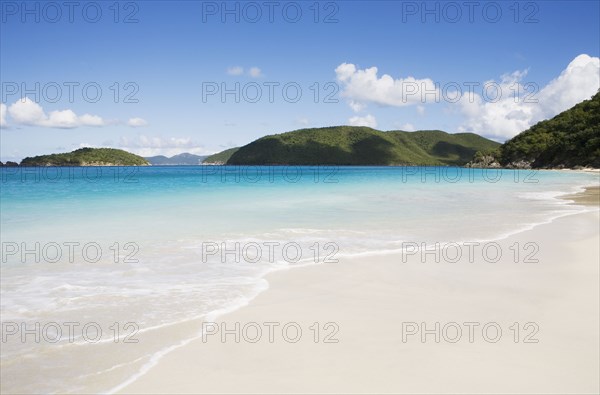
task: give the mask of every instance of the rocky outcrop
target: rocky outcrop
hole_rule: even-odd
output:
[[[472,168],[500,168],[501,166],[494,156],[490,155],[485,155],[481,156],[478,156],[470,162],[465,165],[465,167]]]
[[[533,167],[531,166],[532,162],[524,160],[518,160],[520,161],[516,161],[508,163],[505,167],[505,168],[512,169],[530,169]]]

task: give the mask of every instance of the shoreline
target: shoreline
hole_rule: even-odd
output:
[[[579,205],[600,207],[600,186],[595,185],[585,187],[584,191],[578,193],[565,195],[561,196],[562,200],[563,199],[572,201],[572,204]]]
[[[201,343],[200,337],[186,341],[184,345],[178,345],[163,353],[137,377],[114,388],[113,392],[121,393],[176,392],[235,392],[232,387],[221,387],[219,383],[223,380],[235,380],[236,375],[240,374],[248,380],[249,387],[258,392],[296,391],[296,387],[289,387],[281,380],[271,386],[262,386],[260,371],[255,373],[259,376],[252,379],[247,377],[244,367],[235,363],[236,369],[217,372],[211,371],[211,367],[194,357],[198,352],[207,353],[219,360],[222,353],[229,355],[228,359],[247,358],[253,355],[256,351],[250,351],[246,345],[233,342],[208,344]],[[298,302],[303,296],[302,289],[322,280],[324,275],[333,268],[329,265],[307,265],[296,269],[302,269],[292,274],[287,270],[277,270],[264,276],[270,287],[259,294],[246,305],[229,312],[224,312],[209,318],[220,323],[245,322],[256,322],[269,321],[271,315],[285,316],[287,308],[281,302],[281,298],[291,303],[290,309],[296,307],[303,311],[300,317],[305,318],[308,305]],[[564,233],[564,223],[570,224],[580,222],[593,223],[598,221],[598,212],[593,210],[588,212],[568,214],[507,236],[501,241],[505,248],[509,249],[509,242],[517,240],[538,239],[540,243]],[[393,253],[379,256],[344,258],[342,262],[333,265],[344,277],[353,276],[352,272],[358,270],[365,276],[365,267],[372,265],[377,266],[382,265],[391,270],[396,270],[388,263],[398,259],[398,255]],[[561,199],[576,200],[571,204],[599,206],[589,196],[598,196],[599,187],[585,187],[582,193],[561,196]],[[268,344],[260,344],[260,350],[270,353],[274,349],[279,358],[282,358],[281,351],[289,348],[289,344],[272,345]],[[213,380],[209,385],[203,380],[193,380],[208,369],[211,373]],[[598,242],[599,235],[597,229],[591,231],[587,228],[587,238]],[[335,292],[344,292],[344,284],[335,284],[335,277],[332,285]],[[555,239],[556,244],[548,247],[562,249],[565,243]],[[586,249],[592,249],[597,256],[597,243],[595,248],[588,241]],[[322,392],[322,386],[302,390]],[[308,332],[309,320],[303,323],[302,328]],[[386,285],[386,274],[377,280]],[[184,373],[178,371],[175,367],[187,366]],[[323,354],[323,349],[316,349],[312,351],[318,355]],[[174,387],[171,381],[175,374],[178,384]],[[269,364],[265,364],[264,370],[277,368]],[[324,297],[332,291],[320,289]],[[571,233],[581,235],[576,226]],[[334,392],[339,391],[337,386],[330,389]],[[458,387],[454,390],[460,392],[465,389]],[[369,348],[364,343],[357,346]],[[406,284],[414,289],[414,283]],[[597,283],[592,290],[598,291]],[[318,309],[319,303],[311,306]],[[265,305],[275,308],[264,309]],[[410,391],[419,390],[412,386]],[[337,306],[330,311],[336,312]],[[304,344],[303,348],[312,348]],[[351,349],[343,352],[350,353]]]
[[[55,165],[51,164],[39,165],[27,165],[15,164],[7,165],[9,162],[3,162],[0,168],[38,168],[57,167],[61,168],[82,167],[205,167],[203,166],[232,167],[310,167],[314,166],[335,167],[406,167],[410,168],[417,167],[452,168],[471,169],[478,169],[522,171],[546,171],[579,172],[600,174],[600,168],[582,167],[584,168],[529,168],[507,167],[483,167],[460,165],[407,164],[395,165],[357,165],[335,164],[305,164],[301,165],[287,164],[262,164],[258,165],[252,164],[237,165],[233,164],[226,164],[204,163],[189,165],[191,164],[160,164],[156,165],[148,164],[129,164],[125,165],[119,164],[75,164]]]

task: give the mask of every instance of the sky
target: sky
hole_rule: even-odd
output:
[[[600,1],[258,1],[254,2],[218,1],[0,1],[0,161],[19,161],[24,157],[73,150],[84,146],[121,148],[144,156],[189,153],[205,155],[248,143],[262,136],[304,128],[340,125],[361,125],[383,130],[443,130],[450,133],[473,132],[501,142],[595,94],[600,87]]]

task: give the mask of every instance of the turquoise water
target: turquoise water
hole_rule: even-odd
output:
[[[404,242],[454,242],[494,240],[558,217],[590,209],[568,204],[558,196],[581,190],[582,186],[598,184],[598,174],[552,171],[509,170],[409,167],[232,167],[188,166],[129,168],[1,168],[0,205],[2,242],[1,311],[4,333],[9,329],[4,323],[38,323],[95,322],[103,328],[101,340],[92,344],[76,332],[73,343],[62,337],[55,343],[17,340],[15,335],[3,342],[2,367],[8,380],[3,380],[3,392],[60,392],[107,391],[137,373],[161,351],[198,333],[200,319],[242,306],[268,286],[263,276],[270,271],[311,263],[328,264],[348,257],[400,251]],[[119,341],[125,336],[124,323],[136,323],[138,344],[115,343],[111,323],[120,323]],[[253,253],[209,254],[208,247],[260,246],[262,254],[257,260]],[[177,327],[178,338],[159,336],[166,328]],[[284,252],[287,242],[301,247]],[[265,243],[274,246],[269,256]]]

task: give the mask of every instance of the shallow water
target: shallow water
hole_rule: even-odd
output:
[[[2,239],[1,296],[3,392],[106,392],[133,376],[163,350],[198,334],[202,318],[242,306],[268,286],[263,276],[270,271],[306,264],[331,264],[350,256],[401,251],[407,242],[421,244],[494,240],[558,217],[590,209],[567,204],[557,196],[581,190],[582,185],[598,184],[598,174],[553,171],[509,170],[414,167],[236,167],[188,166],[182,167],[112,168],[1,168],[0,205]],[[168,326],[170,337],[161,335]]]

